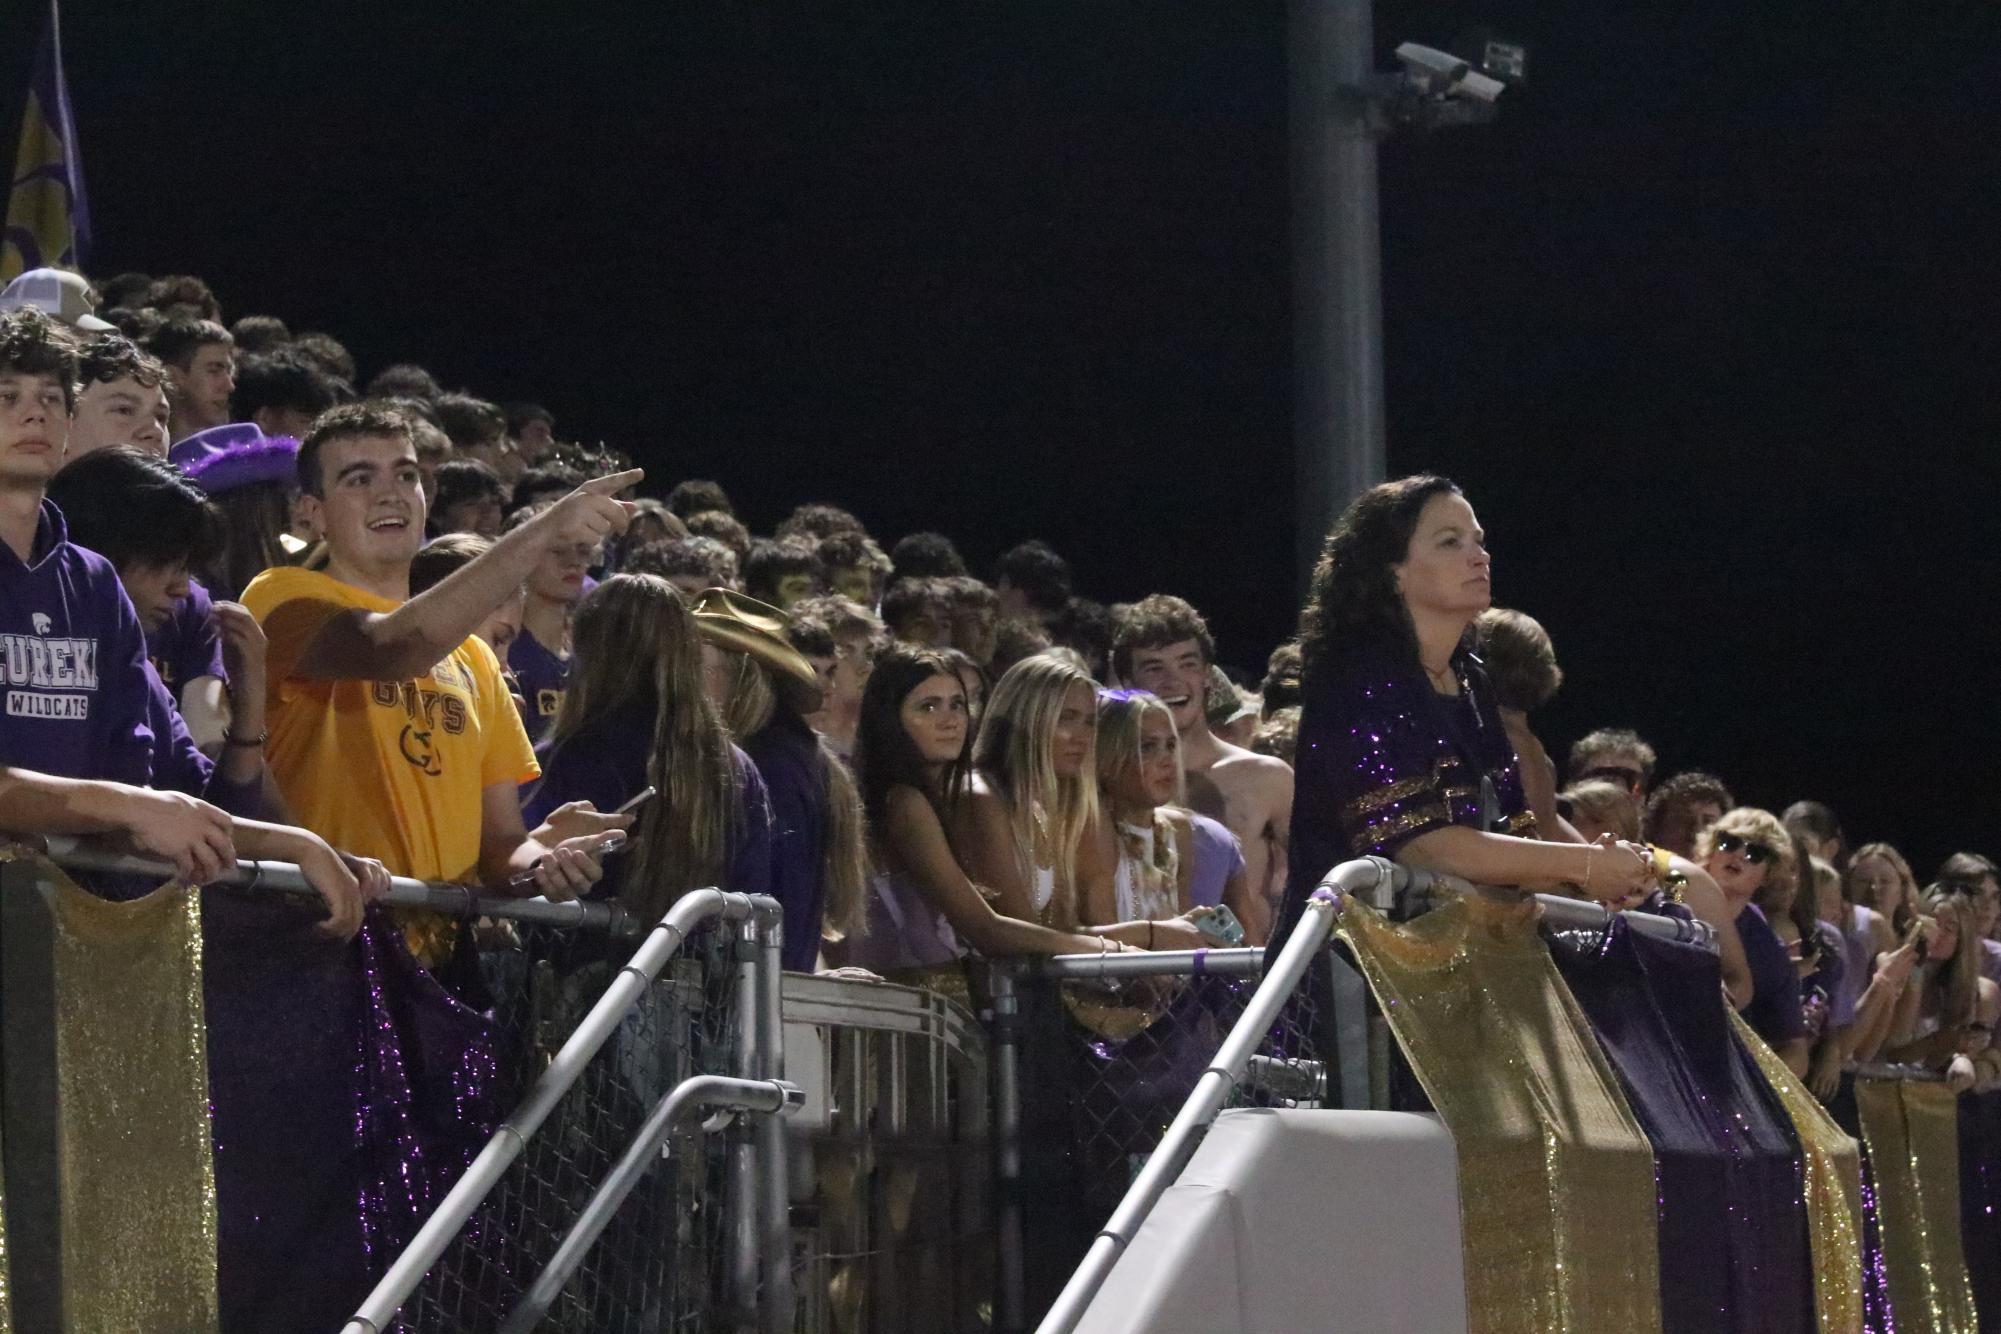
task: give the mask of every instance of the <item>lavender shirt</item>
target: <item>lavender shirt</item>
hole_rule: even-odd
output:
[[[1189,882],[1191,907],[1214,906],[1220,904],[1229,879],[1243,870],[1245,862],[1239,839],[1225,826],[1209,817],[1192,813],[1194,860]]]
[[[843,946],[841,961],[846,965],[888,973],[954,964],[968,953],[942,912],[935,908],[913,884],[890,872],[871,876],[867,894],[867,923],[860,938],[849,937]]]
[[[0,542],[0,734],[0,764],[66,777],[145,784],[151,779],[154,735],[147,721],[149,690],[143,634],[135,611],[108,560],[69,542],[59,508],[44,498],[29,561]]]

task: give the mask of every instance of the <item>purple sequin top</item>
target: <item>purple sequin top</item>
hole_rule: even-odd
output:
[[[1336,864],[1368,854],[1391,858],[1411,839],[1446,825],[1482,826],[1483,779],[1493,792],[1492,828],[1526,836],[1536,828],[1521,785],[1518,759],[1504,731],[1479,659],[1464,651],[1455,659],[1465,688],[1454,698],[1433,691],[1421,667],[1383,652],[1361,651],[1319,665],[1307,680],[1296,754],[1288,884],[1272,943],[1281,943],[1319,880]]]

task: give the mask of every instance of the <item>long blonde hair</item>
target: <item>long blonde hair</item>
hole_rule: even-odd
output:
[[[826,820],[822,854],[823,911],[820,938],[833,943],[861,933],[866,919],[867,844],[861,796],[852,774],[821,736],[816,736]],[[767,668],[752,655],[711,644],[709,649],[724,656],[726,697],[720,709],[726,729],[741,742],[760,733],[781,709],[796,715],[780,698]]]
[[[974,766],[992,782],[1007,806],[1018,858],[1032,879],[1038,846],[1045,847],[1053,863],[1055,890],[1049,910],[1052,924],[1067,929],[1077,924],[1076,866],[1085,836],[1099,821],[1094,707],[1091,712],[1092,738],[1077,775],[1059,779],[1053,760],[1053,737],[1066,695],[1079,684],[1094,692],[1096,684],[1087,671],[1057,654],[1034,654],[1009,668],[988,696],[974,750]]]
[[[1117,689],[1099,691],[1097,705],[1096,770],[1101,788],[1101,799],[1109,799],[1109,789],[1139,767],[1145,719],[1156,715],[1167,722],[1176,752],[1176,790],[1171,804],[1185,807],[1185,775],[1180,766],[1178,733],[1174,727],[1172,710],[1157,696],[1147,691]]]
[[[552,744],[560,748],[591,723],[620,707],[636,703],[652,708],[654,720],[648,779],[659,795],[646,804],[635,828],[636,851],[620,897],[626,907],[644,920],[657,919],[673,901],[691,889],[722,884],[742,820],[741,774],[726,731],[704,692],[700,640],[688,610],[670,583],[651,575],[618,575],[604,581],[579,605],[572,627],[573,668],[551,735]]]

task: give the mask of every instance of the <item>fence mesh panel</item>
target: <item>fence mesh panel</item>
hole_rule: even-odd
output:
[[[1071,1054],[1074,1161],[1083,1171],[1092,1208],[1107,1219],[1243,1013],[1260,979],[1203,976],[1108,984],[1065,983],[1061,990]],[[1259,1054],[1297,1074],[1285,1084],[1316,1085],[1321,1068],[1335,1066],[1333,1052],[1319,1030],[1323,987],[1302,984],[1259,1046]],[[1245,1085],[1234,1095],[1237,1105],[1287,1105],[1298,1100]],[[1319,973],[1327,969],[1324,955],[1315,965]]]
[[[660,1098],[691,1074],[731,1074],[737,1026],[746,1019],[736,1001],[736,930],[720,925],[695,933],[591,1062],[403,1309],[398,1327],[407,1334],[488,1334],[512,1311]],[[587,1334],[640,1334],[711,1329],[726,1267],[725,1182],[727,1137],[679,1136],[594,1245],[539,1329]],[[483,928],[480,962],[506,1058],[514,1075],[513,1106],[617,975],[638,942],[516,923],[498,931]]]

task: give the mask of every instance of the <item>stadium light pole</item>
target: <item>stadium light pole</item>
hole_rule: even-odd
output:
[[[1384,478],[1386,465],[1377,140],[1364,90],[1373,72],[1372,0],[1290,0],[1288,41],[1294,286],[1294,415],[1297,558],[1302,592],[1307,585],[1324,534],[1350,499]]]

